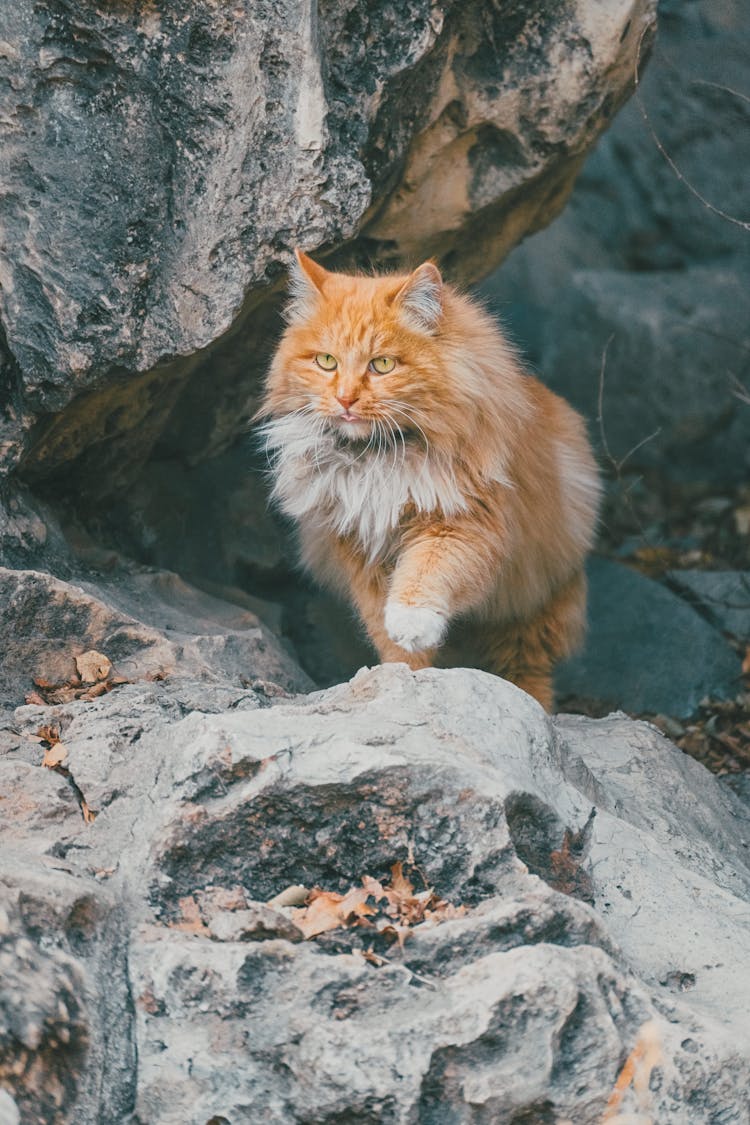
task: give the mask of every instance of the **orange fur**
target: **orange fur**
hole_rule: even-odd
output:
[[[443,663],[476,665],[512,680],[550,709],[553,703],[551,673],[554,662],[572,652],[584,634],[586,593],[583,563],[593,538],[599,494],[598,476],[580,415],[537,380],[522,371],[516,355],[493,320],[479,306],[444,283],[430,262],[406,276],[361,277],[331,273],[299,253],[286,329],[272,364],[261,412],[275,474],[274,492],[283,509],[299,522],[302,558],[318,579],[349,595],[383,661],[404,661],[413,668]],[[379,375],[368,366],[375,357],[393,357],[394,371]],[[335,371],[321,370],[314,357],[322,355],[337,362]]]

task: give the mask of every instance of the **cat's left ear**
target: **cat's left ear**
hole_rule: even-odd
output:
[[[301,250],[295,249],[295,262],[291,265],[289,285],[290,299],[285,311],[285,315],[288,322],[307,319],[314,313],[320,298],[325,280],[329,275],[329,271],[314,261]]]
[[[429,260],[418,267],[401,287],[395,296],[395,302],[400,305],[407,319],[416,330],[432,334],[436,331],[443,314],[443,281],[437,266]]]

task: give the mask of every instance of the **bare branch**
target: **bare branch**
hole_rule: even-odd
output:
[[[636,53],[634,69],[634,83],[635,87],[634,96],[645,125],[655,145],[678,179],[708,210],[732,224],[738,226],[743,230],[750,231],[750,222],[741,220],[730,215],[707,200],[695,186],[684,175],[668,152],[654,129],[651,120],[640,93],[640,63],[643,40],[646,28],[641,35]]]

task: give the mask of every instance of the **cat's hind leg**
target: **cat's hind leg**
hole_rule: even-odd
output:
[[[556,662],[570,655],[581,643],[585,631],[586,611],[586,581],[584,572],[579,572],[552,596],[549,602],[530,620],[505,623],[482,622],[477,635],[479,663],[484,669],[511,681],[538,700],[548,712],[554,708],[553,669]]]

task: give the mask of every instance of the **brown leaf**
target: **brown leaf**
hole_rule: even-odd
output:
[[[400,861],[395,863],[391,869],[391,885],[390,889],[394,895],[405,898],[411,898],[414,894],[414,888],[411,882],[403,873],[402,863]]]
[[[90,701],[101,696],[111,690],[110,682],[98,682],[93,685],[87,690],[79,695],[79,698],[84,701]]]
[[[77,699],[81,689],[72,685],[69,685],[49,691],[47,695],[47,704],[62,704],[70,702]]]
[[[97,813],[91,810],[84,798],[82,796],[80,804],[84,820],[87,823],[93,823],[96,818]]]
[[[32,705],[45,706],[46,702],[38,692],[33,691],[26,694],[25,699],[25,704]]]
[[[107,656],[95,650],[90,650],[80,655],[75,657],[76,666],[82,682],[86,684],[93,684],[107,679],[112,669],[112,665]]]
[[[52,743],[45,751],[42,766],[52,769],[63,764],[67,757],[67,749],[59,741]]]
[[[53,689],[56,685],[42,677],[34,677],[33,682],[36,686],[43,690]]]
[[[60,732],[58,726],[51,724],[46,724],[41,726],[37,730],[37,736],[42,740],[54,744],[60,742]]]
[[[368,891],[364,888],[352,888],[344,897],[336,892],[327,892],[316,888],[310,893],[308,906],[293,910],[292,917],[293,921],[302,931],[307,939],[327,931],[347,926],[360,924],[360,921],[376,913],[373,907],[367,905]]]

